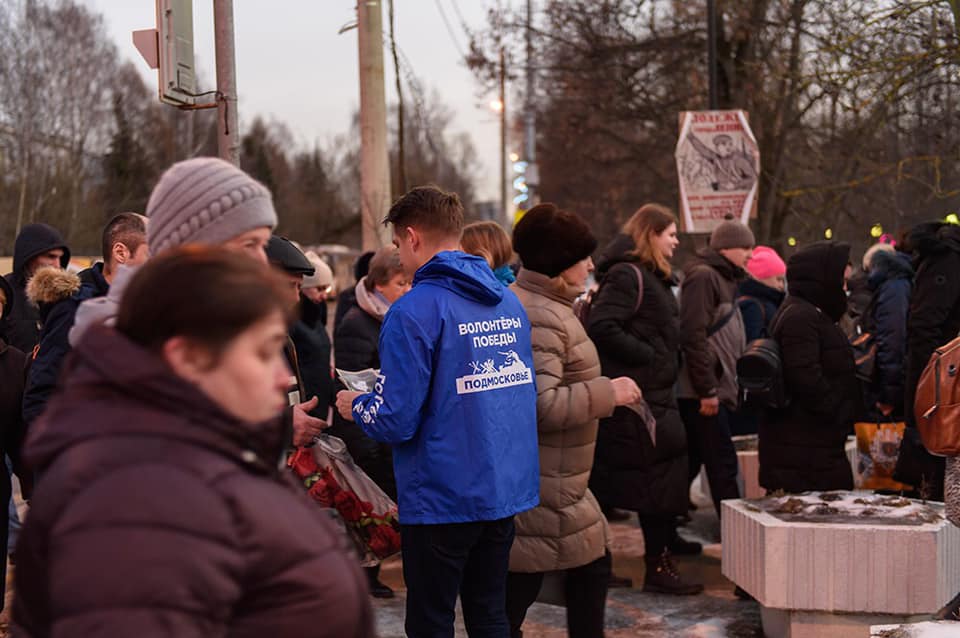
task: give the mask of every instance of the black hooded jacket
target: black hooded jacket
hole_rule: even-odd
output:
[[[914,423],[913,407],[916,388],[920,377],[934,350],[955,338],[960,332],[960,227],[937,223],[918,226],[910,235],[909,242],[914,250],[915,258],[914,264],[916,273],[907,324],[907,346],[905,380],[905,411],[909,422]]]
[[[845,453],[845,441],[861,408],[860,391],[856,376],[853,355],[847,339],[836,323],[846,310],[846,297],[843,288],[843,274],[849,258],[850,246],[844,243],[818,242],[801,250],[790,258],[787,270],[789,294],[772,324],[772,333],[780,348],[785,387],[792,402],[787,409],[768,412],[761,421],[759,432],[760,485],[770,490],[782,489],[791,492],[812,490],[853,489],[851,469]]]
[[[305,392],[304,401],[314,396],[319,398],[318,406],[312,411],[312,416],[325,420],[334,398],[334,383],[331,374],[331,342],[326,329],[326,303],[317,304],[301,294],[300,305],[301,318],[291,327],[290,335],[296,350],[297,358]]]
[[[38,223],[25,226],[17,237],[14,250],[13,272],[6,275],[6,279],[14,291],[13,307],[11,313],[0,322],[0,337],[10,345],[28,354],[32,352],[39,340],[40,330],[40,316],[37,308],[28,302],[25,292],[28,276],[28,266],[32,259],[53,249],[63,249],[64,253],[60,264],[65,269],[70,260],[70,252],[63,238],[57,230],[50,226]]]

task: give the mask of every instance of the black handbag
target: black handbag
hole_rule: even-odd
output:
[[[894,480],[914,486],[919,495],[927,500],[944,501],[944,487],[945,461],[943,457],[938,457],[931,454],[926,450],[922,443],[919,432],[915,427],[907,426],[904,431],[896,466],[892,475]]]

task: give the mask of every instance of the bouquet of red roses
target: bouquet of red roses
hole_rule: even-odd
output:
[[[288,457],[288,465],[302,481],[310,496],[321,506],[334,509],[343,520],[361,556],[361,562],[365,565],[374,564],[401,551],[397,506],[354,462],[341,439],[327,434],[317,436],[312,447],[299,447]]]

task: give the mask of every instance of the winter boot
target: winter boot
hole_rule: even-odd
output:
[[[385,599],[392,599],[395,595],[393,590],[379,580],[380,564],[373,566],[364,568],[368,581],[370,593],[374,598]]]
[[[673,561],[669,550],[665,548],[659,556],[645,556],[646,572],[643,591],[676,595],[693,595],[701,593],[704,588],[702,584],[693,584],[682,580]]]

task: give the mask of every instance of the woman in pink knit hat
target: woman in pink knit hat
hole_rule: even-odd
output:
[[[744,321],[747,341],[768,336],[768,327],[785,296],[785,284],[786,264],[773,248],[765,246],[758,246],[753,249],[753,254],[746,267],[751,277],[740,284],[738,302]]]

